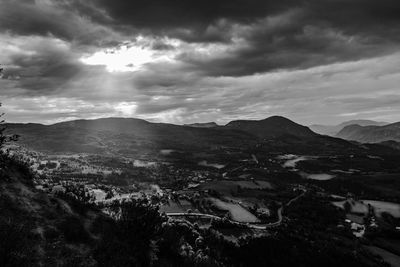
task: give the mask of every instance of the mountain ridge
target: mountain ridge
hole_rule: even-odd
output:
[[[296,123],[291,120],[281,116],[272,116],[265,119],[259,120],[238,120],[232,121],[224,126],[228,128],[239,129],[254,134],[259,137],[263,138],[268,137],[275,137],[289,133],[296,136],[307,137],[312,137],[318,135],[312,131],[307,127]]]
[[[343,139],[361,142],[364,143],[379,143],[387,141],[395,141],[400,142],[400,122],[396,122],[387,125],[381,126],[370,126],[350,125],[343,128],[336,136]]]
[[[311,130],[312,130],[317,133],[327,135],[334,136],[341,130],[345,127],[353,124],[363,126],[382,126],[390,123],[384,122],[369,120],[362,119],[360,120],[352,120],[346,121],[336,125],[329,125],[313,124],[309,126]]]
[[[226,149],[246,150],[262,146],[271,153],[313,154],[366,153],[365,148],[341,139],[317,134],[312,131],[307,127],[296,123],[284,117],[278,116],[274,116],[261,120],[236,120],[222,126],[208,128],[200,127],[192,127],[163,123],[154,123],[139,119],[129,118],[106,118],[91,120],[80,120],[57,123],[52,125],[28,124],[7,124],[9,133],[20,135],[19,144],[37,151],[57,153],[84,153],[118,155],[129,157],[147,156],[156,157],[161,149],[170,149],[187,152]],[[392,153],[391,150],[384,153]]]

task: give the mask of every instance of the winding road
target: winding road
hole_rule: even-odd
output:
[[[243,223],[231,220],[229,220],[231,223],[242,226],[245,226],[249,228],[260,230],[266,230],[266,229],[279,226],[282,223],[283,219],[283,215],[282,215],[284,207],[288,207],[289,206],[300,198],[304,196],[307,191],[303,189],[303,192],[299,195],[289,201],[284,205],[282,206],[277,210],[278,220],[275,222],[264,224],[257,224]],[[172,217],[197,217],[213,219],[221,220],[222,218],[218,216],[210,214],[200,213],[166,213],[167,216]]]

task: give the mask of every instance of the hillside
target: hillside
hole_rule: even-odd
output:
[[[298,137],[314,137],[318,135],[312,132],[309,128],[296,123],[286,118],[279,116],[273,116],[262,120],[255,121],[253,120],[238,120],[230,122],[224,127],[230,129],[235,129],[247,132],[255,135],[260,138],[266,138],[277,137],[286,135],[290,135]]]
[[[183,149],[189,146],[191,149],[206,148],[218,146],[230,146],[239,145],[245,142],[251,142],[252,138],[249,134],[244,132],[210,128],[200,128],[188,127],[170,124],[156,123],[151,123],[143,120],[123,118],[107,118],[105,119],[69,121],[51,125],[25,124],[8,124],[8,131],[21,135],[20,143],[39,151],[47,151],[62,152],[66,151],[75,152],[98,153],[134,153],[139,150],[142,154],[148,151],[158,150],[164,147],[176,149]]]
[[[167,222],[166,217],[159,213],[158,206],[153,205],[145,198],[138,199],[122,202],[117,201],[109,203],[107,207],[110,212],[121,214],[121,218],[117,219],[103,213],[100,206],[88,201],[87,192],[82,186],[75,184],[61,186],[57,185],[58,191],[52,190],[47,193],[35,188],[33,180],[34,173],[30,171],[24,163],[0,153],[0,265],[5,267],[24,266],[34,267],[39,266],[86,266],[193,266],[195,259],[187,256],[180,251],[181,247],[174,242],[189,242],[195,253],[201,255],[200,247],[195,244],[196,238],[192,239],[195,234],[200,235],[186,223],[176,222]],[[211,261],[207,266],[213,266]],[[176,241],[175,236],[180,238]]]
[[[1,155],[0,184],[0,208],[1,212],[0,223],[0,266],[71,266],[76,264],[88,266],[94,266],[94,260],[89,253],[92,240],[99,239],[92,229],[93,223],[103,216],[95,210],[81,209],[54,195],[48,195],[34,188],[33,181],[33,175],[24,164]]]
[[[364,143],[378,143],[386,141],[395,141],[400,142],[400,122],[395,123],[382,126],[367,126],[353,125],[347,126],[338,133],[336,137],[342,138],[348,140],[352,140]]]
[[[46,192],[35,188],[33,178],[36,174],[32,173],[26,164],[0,153],[0,266],[4,267],[25,266],[33,267],[40,266],[80,266],[84,267],[97,266],[193,266],[204,256],[206,266],[215,266],[215,260],[208,261],[202,250],[203,244],[198,245],[197,236],[203,240],[202,235],[211,235],[207,231],[199,233],[191,224],[179,221],[174,222],[170,221],[158,211],[158,206],[152,204],[145,198],[132,199],[123,202],[115,201],[106,205],[107,209],[110,213],[122,215],[117,218],[108,215],[100,210],[105,206],[98,206],[89,199],[85,187],[79,184],[57,185],[51,190]],[[196,257],[189,256],[183,253],[179,242],[189,245]]]
[[[385,122],[381,122],[370,120],[349,120],[351,121],[346,121],[337,125],[324,125],[314,124],[309,126],[311,130],[317,133],[325,135],[334,136],[345,127],[350,125],[354,125],[354,124],[362,126],[382,126],[387,124],[389,124]]]
[[[260,147],[271,153],[317,154],[325,154],[374,153],[374,150],[367,150],[363,147],[340,139],[316,134],[308,128],[283,117],[276,116],[257,121],[243,120],[233,121],[224,126],[209,128],[190,127],[163,123],[152,123],[144,120],[125,118],[109,118],[93,120],[80,120],[64,122],[51,125],[31,124],[8,124],[7,132],[21,135],[18,144],[37,151],[56,153],[88,153],[108,155],[117,155],[129,157],[144,156],[148,155],[152,158],[157,157],[161,149],[170,149],[192,153],[198,151],[216,151],[216,153],[225,153],[224,149],[249,150]],[[392,153],[391,150],[384,153]]]

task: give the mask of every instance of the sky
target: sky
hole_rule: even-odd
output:
[[[109,117],[134,117],[156,122],[165,122],[178,124],[214,121],[221,124],[237,119],[262,119],[274,115],[281,115],[303,124],[334,124],[353,119],[369,119],[391,122],[400,121],[400,0],[214,0],[136,0],[0,0],[0,63],[3,70],[0,81],[0,100],[7,122],[34,122],[48,124],[67,120]]]

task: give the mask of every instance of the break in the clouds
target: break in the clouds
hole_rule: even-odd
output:
[[[0,98],[9,121],[37,122],[49,123],[69,119],[115,116],[138,117],[156,121],[183,123],[202,121],[215,121],[222,123],[239,118],[257,119],[277,114],[286,116],[302,123],[335,123],[346,119],[365,118],[389,121],[399,120],[400,82],[400,2],[396,0],[285,0],[278,1],[260,0],[179,1],[175,0],[150,0],[146,1],[108,0],[0,0],[0,63],[5,70],[0,81]]]

